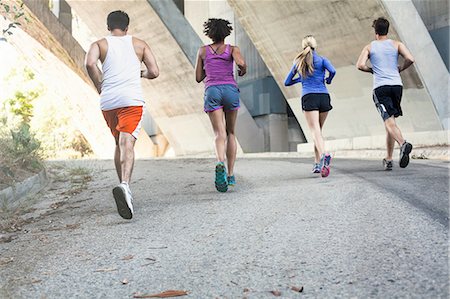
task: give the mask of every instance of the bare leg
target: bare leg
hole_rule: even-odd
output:
[[[213,129],[215,135],[215,139],[216,157],[219,162],[225,162],[225,151],[226,145],[225,145],[227,137],[226,132],[224,118],[224,113],[222,109],[219,109],[208,113]]]
[[[322,129],[328,114],[328,112],[321,112],[323,113],[319,113],[319,121],[321,136],[322,134]],[[316,147],[315,148],[315,163],[319,163],[320,162],[320,158],[321,154],[318,151]]]
[[[315,163],[319,163],[320,161],[320,154],[316,146],[317,145],[314,145],[314,149],[315,159],[314,158]]]
[[[313,139],[314,141],[315,147],[321,156],[324,152],[324,143],[323,138],[321,133],[321,129],[319,119],[319,111],[305,111],[305,117],[307,121],[308,126],[312,134]]]
[[[228,172],[228,176],[232,176],[234,172],[234,166],[236,158],[237,148],[236,138],[235,133],[235,128],[238,112],[237,110],[233,110],[235,111],[230,111],[225,113],[226,122],[227,144],[227,148],[226,152],[227,156]]]
[[[386,160],[389,161],[393,160],[393,157],[392,159],[395,143],[395,139],[392,137],[386,127],[386,143],[387,153]]]
[[[121,180],[123,182],[129,183],[130,181],[133,168],[134,164],[134,146],[136,139],[130,133],[120,132],[119,138],[120,158]]]
[[[114,161],[116,170],[119,180],[119,182],[122,182],[122,175],[120,159],[120,148],[118,144],[117,143],[115,150]]]
[[[401,146],[405,141],[403,138],[403,137],[400,130],[396,124],[395,118],[392,116],[384,122],[386,130],[393,139]]]

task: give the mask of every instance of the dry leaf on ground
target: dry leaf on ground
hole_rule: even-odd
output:
[[[183,290],[169,290],[156,294],[137,294],[133,295],[133,298],[166,298],[182,296],[188,295],[188,292]]]
[[[296,292],[302,292],[303,290],[303,286],[298,287],[294,286],[292,286],[291,289],[292,290]]]
[[[269,292],[271,293],[275,296],[281,296],[281,292],[277,290],[274,290]]]
[[[66,228],[71,229],[76,229],[80,227],[80,223],[76,223],[74,224],[66,224]]]
[[[10,263],[14,261],[14,258],[12,257],[9,258],[5,257],[4,258],[0,258],[0,265],[5,265]]]
[[[130,260],[134,258],[134,256],[132,255],[129,255],[125,256],[121,259],[124,260]]]

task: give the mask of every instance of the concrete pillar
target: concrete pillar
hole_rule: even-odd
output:
[[[59,14],[58,18],[61,23],[71,34],[72,31],[72,17],[71,8],[65,0],[60,0],[59,10]]]
[[[449,74],[443,61],[432,39],[414,5],[411,0],[393,1],[381,0],[384,6],[388,12],[400,38],[414,55],[416,61],[415,66],[419,73],[426,88],[430,95],[440,120],[441,124],[444,129],[449,129],[450,125],[450,115],[448,107],[449,99],[449,87],[450,81]]]

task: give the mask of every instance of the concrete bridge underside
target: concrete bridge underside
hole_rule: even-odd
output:
[[[69,4],[98,39],[108,34],[106,20],[108,13],[114,10],[123,10],[127,12],[131,20],[128,32],[146,41],[150,46],[158,62],[160,70],[160,75],[156,80],[143,80],[143,88],[148,110],[177,155],[205,153],[213,153],[213,140],[214,136],[207,116],[203,111],[203,86],[196,83],[192,67],[190,63],[173,37],[146,0],[124,1],[90,1],[68,0]]]
[[[381,2],[376,0],[358,1],[349,0],[335,1],[295,1],[275,0],[269,1],[227,0],[286,97],[303,128],[307,128],[306,122],[301,112],[300,103],[301,86],[284,87],[283,82],[301,45],[302,38],[308,34],[314,34],[317,40],[319,54],[328,57],[337,69],[337,75],[333,83],[329,88],[334,109],[329,115],[324,133],[326,139],[337,139],[384,134],[384,128],[372,102],[372,76],[358,71],[355,64],[362,48],[374,38],[372,20],[380,16],[390,17]],[[412,67],[402,74],[404,85],[404,94],[402,103],[405,116],[398,120],[404,132],[413,132],[442,130],[442,125],[429,91],[430,86],[425,86],[419,69]],[[394,39],[399,39],[398,29],[394,21],[389,36]],[[313,141],[308,130],[304,130],[308,140]],[[415,63],[420,67],[421,63]]]

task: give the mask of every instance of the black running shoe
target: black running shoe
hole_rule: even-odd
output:
[[[409,159],[410,161],[409,155],[411,152],[413,147],[412,144],[409,143],[405,141],[403,145],[401,146],[400,151],[400,157],[399,166],[402,168],[406,168],[409,163]]]

